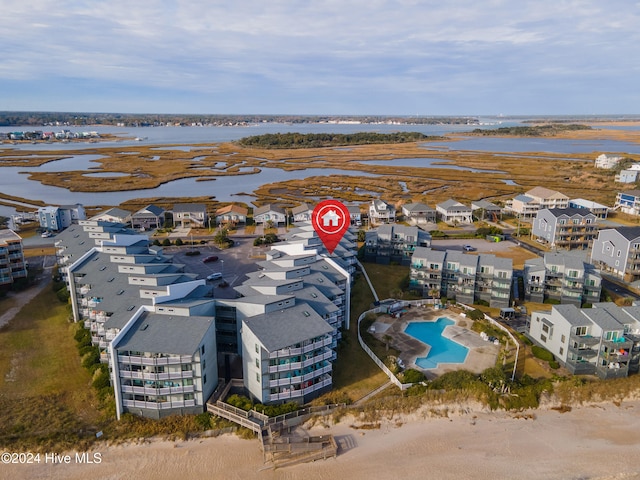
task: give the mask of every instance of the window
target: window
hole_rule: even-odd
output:
[[[202,369],[205,370],[206,368],[206,359],[203,359],[202,364]]]
[[[259,384],[260,382],[260,374],[258,371],[256,374],[256,380]]]
[[[206,384],[207,382],[207,378],[206,373],[203,377],[203,384]]]
[[[545,335],[541,335],[540,337],[541,341],[546,343],[547,337]]]
[[[581,336],[585,336],[587,333],[587,327],[585,326],[581,326],[583,327],[576,327],[575,331],[576,335]]]
[[[205,348],[204,343],[201,347],[201,355],[204,355],[205,351]]]
[[[561,343],[565,343],[565,339],[566,340],[564,333],[562,336],[561,334]]]
[[[549,331],[549,326],[545,324],[543,324],[542,329],[543,332],[548,333]]]
[[[260,368],[260,361],[257,357],[255,360],[256,367],[259,368]]]
[[[259,346],[256,342],[255,347],[255,352],[258,353],[259,353],[260,349],[259,351]]]
[[[559,350],[559,355],[563,355],[564,350],[563,347],[560,347]]]

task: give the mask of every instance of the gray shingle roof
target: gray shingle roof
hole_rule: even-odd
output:
[[[332,333],[332,327],[324,320],[306,303],[301,302],[292,307],[275,312],[255,316],[243,321],[244,327],[252,331],[266,349],[271,352],[300,343],[304,341]]]

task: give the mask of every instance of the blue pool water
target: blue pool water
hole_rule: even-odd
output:
[[[426,369],[436,368],[439,363],[464,363],[468,353],[468,348],[441,335],[446,326],[455,324],[455,322],[445,317],[441,317],[436,322],[410,322],[405,329],[405,333],[432,347],[426,357],[417,358],[415,363],[421,368]]]

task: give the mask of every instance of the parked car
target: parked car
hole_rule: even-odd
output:
[[[214,262],[218,260],[220,258],[217,256],[213,255],[211,256],[206,257],[202,260],[204,264],[205,263]]]
[[[206,277],[207,280],[214,280],[221,279],[222,277],[222,273],[218,272],[214,272]]]
[[[478,250],[474,247],[470,245],[463,245],[463,250],[469,252],[475,251]]]

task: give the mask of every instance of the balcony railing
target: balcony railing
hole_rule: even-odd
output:
[[[191,407],[195,406],[195,400],[178,401],[164,402],[149,402],[130,400],[123,400],[123,407],[133,408],[152,409],[156,410],[176,408]]]
[[[192,363],[192,356],[183,356],[161,357],[152,358],[148,357],[118,355],[118,359],[119,363],[137,365],[172,365],[184,363]]]
[[[193,378],[193,371],[190,370],[178,372],[158,373],[149,373],[141,371],[131,371],[123,370],[122,365],[118,375],[122,378],[137,379],[157,381],[160,380],[175,380],[187,378]]]

